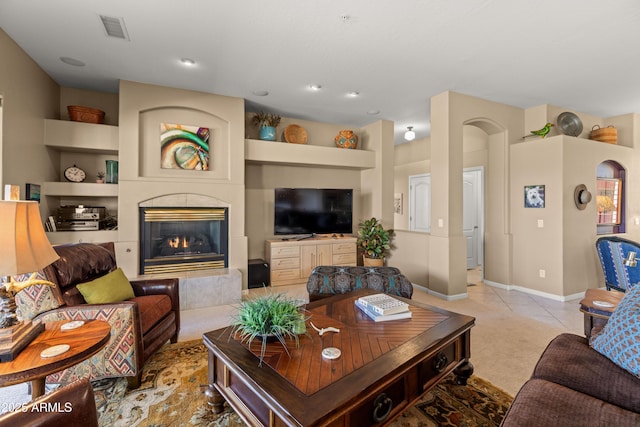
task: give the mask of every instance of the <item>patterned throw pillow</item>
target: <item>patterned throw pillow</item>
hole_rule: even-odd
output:
[[[618,365],[636,376],[640,377],[640,286],[634,286],[626,293],[606,324],[602,333],[592,340],[592,347]]]
[[[60,307],[63,302],[58,288],[53,288],[47,285],[37,284],[22,290],[15,295],[16,308],[16,312],[19,318],[23,320],[28,320],[32,319],[39,314]],[[14,276],[14,279],[19,282],[27,280],[31,274],[24,275]],[[47,280],[40,272],[36,276],[37,279]]]

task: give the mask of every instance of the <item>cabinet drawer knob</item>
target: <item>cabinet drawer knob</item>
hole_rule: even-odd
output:
[[[381,394],[377,396],[374,402],[374,407],[372,415],[372,419],[374,423],[379,423],[385,420],[389,415],[393,407],[393,403],[392,399],[388,397],[385,393],[381,393]]]
[[[438,372],[442,372],[446,367],[448,364],[448,357],[443,352],[437,354],[435,360],[434,358],[433,365],[434,369]]]

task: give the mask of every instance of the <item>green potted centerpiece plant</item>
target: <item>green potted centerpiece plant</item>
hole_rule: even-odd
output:
[[[359,223],[357,241],[357,245],[363,254],[363,262],[365,266],[382,266],[384,263],[384,257],[391,248],[391,239],[393,235],[393,230],[386,230],[378,219],[373,217]]]
[[[266,347],[268,341],[278,340],[288,353],[286,339],[291,337],[298,347],[298,334],[306,332],[305,322],[307,318],[301,301],[290,299],[283,294],[271,293],[242,302],[231,326],[232,328],[231,335],[248,345],[252,343],[254,339],[262,340],[259,366],[262,365]]]
[[[279,115],[261,112],[254,114],[252,119],[252,123],[259,128],[259,136],[261,140],[276,141],[276,129],[282,119]]]

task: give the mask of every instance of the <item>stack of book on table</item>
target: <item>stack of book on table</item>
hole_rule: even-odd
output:
[[[407,303],[406,303],[386,294],[381,293],[360,297],[355,301],[355,305],[374,321],[377,322],[411,318],[412,314]]]

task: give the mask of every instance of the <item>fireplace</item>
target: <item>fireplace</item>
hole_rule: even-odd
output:
[[[228,268],[228,208],[194,207],[140,207],[140,274],[147,274],[171,273],[207,269]]]

